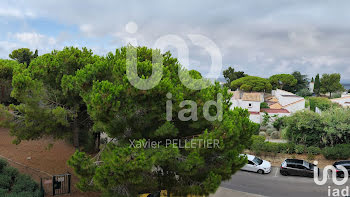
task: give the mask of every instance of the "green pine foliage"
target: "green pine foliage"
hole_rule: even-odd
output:
[[[80,179],[78,186],[82,191],[93,190],[103,191],[103,195],[134,196],[140,193],[157,191],[163,189],[174,195],[183,196],[188,194],[207,195],[216,191],[222,181],[227,180],[246,163],[245,158],[238,156],[249,143],[252,133],[256,131],[258,126],[250,121],[248,111],[240,109],[230,110],[230,96],[226,88],[222,88],[219,83],[215,83],[204,89],[198,90],[192,90],[183,85],[179,78],[179,69],[184,70],[176,58],[173,58],[169,52],[161,55],[159,51],[141,47],[135,48],[130,46],[117,49],[114,54],[110,53],[96,62],[78,70],[75,75],[65,77],[62,87],[67,91],[78,92],[86,105],[89,114],[94,123],[93,129],[105,132],[111,137],[119,140],[117,144],[108,144],[102,153],[98,161],[81,152],[76,152],[68,162]],[[139,75],[147,79],[152,73],[152,55],[163,56],[163,75],[158,85],[148,90],[140,90],[131,85],[126,75],[126,65],[130,63],[126,59],[126,49],[137,50],[138,57],[130,61],[137,61]],[[217,93],[223,94],[223,112],[222,121],[207,121],[203,115],[203,107],[205,102],[209,100],[217,101]],[[180,121],[177,114],[183,109],[178,105],[185,100],[196,101],[198,120]],[[166,139],[213,140],[218,138],[220,147],[208,148],[201,146],[189,149],[190,141],[184,144],[169,143],[166,147]],[[148,140],[161,142],[157,148],[137,147],[131,146],[130,140],[137,144],[145,144]],[[166,103],[169,99],[172,103],[172,121],[166,121]],[[200,74],[195,71],[190,71],[192,78],[201,78]],[[216,108],[209,108],[209,114],[216,115]],[[169,92],[172,96],[171,100],[166,96]]]
[[[0,196],[13,197],[39,197],[40,195],[40,190],[38,184],[31,179],[32,178],[27,175],[23,175],[18,173],[18,170],[8,165],[7,161],[0,159]]]

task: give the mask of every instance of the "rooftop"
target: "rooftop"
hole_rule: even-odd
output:
[[[261,108],[261,112],[272,113],[291,113],[286,109],[275,109],[263,108],[262,110]]]
[[[261,93],[243,93],[242,100],[247,101],[257,101],[257,102],[261,101]]]

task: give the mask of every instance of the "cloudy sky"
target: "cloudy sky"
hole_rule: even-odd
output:
[[[222,69],[232,66],[238,70],[242,70],[251,75],[256,75],[264,77],[279,73],[290,73],[296,70],[309,75],[310,78],[318,73],[342,73],[342,82],[350,82],[350,1],[287,1],[277,0],[273,1],[265,0],[219,1],[203,0],[199,1],[183,0],[135,1],[99,0],[62,0],[58,1],[40,0],[35,1],[23,0],[14,0],[10,1],[0,0],[0,58],[8,58],[8,54],[14,49],[25,47],[32,49],[39,49],[39,54],[47,53],[54,49],[60,49],[66,46],[89,47],[97,54],[103,55],[124,45],[132,40],[136,40],[138,44],[153,47],[158,39],[167,35],[174,35],[184,40],[188,46],[190,62],[188,68],[200,70],[205,76],[209,71],[211,60],[209,54],[204,48],[196,45],[191,41],[189,35],[201,35],[213,41],[222,55]],[[176,57],[177,53],[174,47],[168,47]],[[137,24],[137,29],[131,25],[126,28],[127,24]]]

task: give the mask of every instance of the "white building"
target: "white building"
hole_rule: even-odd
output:
[[[341,98],[331,99],[332,102],[337,103],[343,107],[350,107],[350,95],[342,95],[342,96]]]
[[[249,93],[240,91],[230,92],[234,94],[231,100],[232,106],[231,104],[231,109],[234,109],[236,107],[240,107],[244,109],[248,109],[250,116],[250,120],[256,123],[261,123],[263,119],[263,114],[267,113],[271,116],[288,116],[293,113],[297,111],[305,109],[305,99],[294,94],[286,91],[277,89],[272,91],[272,96],[265,98],[263,93],[259,92],[255,92]],[[260,109],[260,104],[265,101],[270,107],[266,109]]]

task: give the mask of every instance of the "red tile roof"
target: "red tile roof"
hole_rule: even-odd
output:
[[[255,115],[259,115],[261,113],[259,112],[255,112],[251,111],[248,113]]]
[[[265,108],[260,110],[263,112],[272,113],[291,113],[286,109],[267,109],[269,108],[265,109]]]

